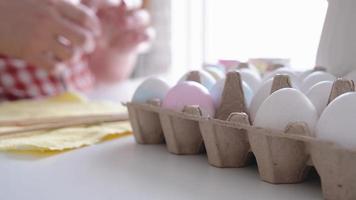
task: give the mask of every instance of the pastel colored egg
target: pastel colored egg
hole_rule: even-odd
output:
[[[301,85],[300,90],[305,93],[313,86],[318,83],[322,81],[333,81],[337,78],[329,73],[321,71],[317,71],[310,74],[303,80]]]
[[[308,126],[309,130],[313,131],[318,118],[317,112],[314,106],[310,101],[303,93],[296,89],[292,88],[283,88],[273,93],[262,103],[257,112],[254,122],[253,122],[255,126],[274,129],[279,130],[284,130],[289,123],[298,122],[304,122]]]
[[[309,89],[307,93],[306,91],[306,95],[313,104],[315,107],[318,113],[318,117],[321,114],[327,105],[330,93],[331,93],[331,91],[333,83],[332,81],[323,81],[316,84]]]
[[[132,102],[141,103],[145,103],[150,100],[157,99],[161,100],[162,102],[170,88],[170,86],[164,81],[158,78],[149,78],[142,82],[136,90],[133,96],[132,101]]]
[[[191,81],[185,81],[178,84],[171,89],[167,94],[163,102],[162,107],[170,109],[181,112],[185,106],[194,105],[198,105],[202,111],[203,116],[207,116],[214,117],[215,111],[213,100],[208,90],[204,86],[199,83]]]
[[[250,119],[253,121],[254,121],[258,109],[264,100],[270,95],[271,89],[273,83],[273,79],[269,79],[271,80],[266,81],[257,91],[254,95],[251,101],[249,108]]]
[[[243,69],[239,70],[239,71],[242,80],[249,85],[253,92],[256,93],[258,89],[259,88],[262,81],[260,76],[250,69]]]
[[[210,91],[210,93],[213,99],[214,105],[216,109],[220,106],[221,102],[222,95],[224,88],[226,79],[221,79],[223,80],[216,81],[218,82],[214,85]],[[243,86],[243,90],[246,106],[248,107],[251,101],[252,100],[253,92],[249,86],[244,82],[242,82]]]
[[[356,92],[350,92],[342,95],[336,98],[326,107],[324,111],[321,115],[316,127],[316,137],[331,141],[336,143],[344,147],[351,149],[356,149],[356,125],[355,121],[356,117],[356,108],[355,104],[356,100]]]
[[[199,72],[201,84],[207,88],[208,90],[211,89],[216,82],[216,81],[213,76],[208,73],[208,72],[202,70],[200,71]],[[186,74],[182,76],[182,78],[177,82],[180,83],[186,81],[187,78],[190,72],[187,72]]]
[[[222,79],[225,78],[225,74],[222,69],[221,69],[217,67],[209,66],[210,67],[206,67],[203,69],[207,72],[217,81]]]

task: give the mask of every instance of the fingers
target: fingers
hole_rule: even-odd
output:
[[[65,1],[57,1],[54,6],[49,6],[48,10],[50,13],[50,23],[44,23],[47,33],[44,35],[43,40],[39,46],[38,51],[32,52],[31,59],[32,63],[47,70],[51,70],[60,63],[62,63],[74,59],[75,56],[82,52],[88,53],[93,51],[95,47],[94,30],[98,30],[95,20],[96,16],[92,13],[94,17],[84,9],[82,9]]]
[[[95,44],[93,36],[87,31],[78,26],[60,18],[57,19],[58,22],[53,28],[54,33],[53,34],[57,36],[61,36],[69,40],[71,48],[79,48],[85,51],[86,52],[90,52],[94,50]]]
[[[67,46],[63,44],[58,41],[54,40],[51,45],[51,49],[53,50],[53,53],[57,61],[58,59],[61,62],[69,60],[73,58],[75,54],[75,50],[70,46]]]
[[[101,1],[97,0],[81,0],[81,2],[82,4],[87,6],[88,7],[92,9],[96,9],[95,10],[97,9],[99,4]]]
[[[108,0],[81,0],[81,3],[89,8],[90,8],[96,11],[96,10],[101,9],[107,7],[108,7],[113,4]]]
[[[142,10],[137,10],[128,12],[126,15],[126,22],[125,24],[128,29],[139,29],[143,27],[147,27],[150,26],[150,17],[149,13],[145,10],[140,9]]]
[[[129,33],[127,33],[128,38],[129,37],[128,41],[130,41],[133,45],[137,45],[144,42],[148,42],[154,38],[155,34],[155,32],[153,28],[151,27],[147,28],[138,29],[133,31],[132,31]]]
[[[138,50],[140,52],[144,51],[141,49],[147,49],[150,45],[150,43],[154,37],[155,33],[153,28],[149,27],[151,28],[148,28],[137,30],[126,32],[122,34],[118,35],[117,35],[110,40],[109,45],[110,43],[110,48],[119,49],[121,52],[126,51],[134,51]],[[144,46],[146,48],[140,48]]]
[[[134,15],[134,17],[138,23],[138,24],[142,26],[146,26],[150,25],[151,21],[149,13],[145,10],[140,9],[142,10],[137,10]]]
[[[28,58],[27,59],[30,63],[34,65],[44,69],[47,71],[53,71],[59,64],[64,63],[70,60],[74,60],[77,55],[78,52],[68,46],[66,46],[62,44],[56,40],[53,40],[45,50],[34,53]]]
[[[69,2],[65,1],[58,1],[56,6],[61,16],[67,19],[81,27],[90,31],[95,35],[99,35],[100,33],[100,24],[98,19],[93,11],[84,6],[80,4],[79,5],[75,5]]]
[[[128,9],[126,1],[121,1],[118,7],[118,13],[121,14],[119,13],[124,14],[128,11]]]
[[[156,36],[156,32],[154,28],[152,27],[148,27],[143,33],[142,40],[145,41],[150,42],[155,39]]]

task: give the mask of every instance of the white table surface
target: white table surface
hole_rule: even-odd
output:
[[[259,178],[256,166],[237,169],[221,169],[209,166],[205,155],[179,156],[168,153],[164,145],[137,145],[131,135],[123,138],[53,156],[41,158],[31,156],[11,154],[0,154],[0,200],[39,200],[50,199],[57,200],[86,199],[90,200],[123,199],[227,199],[281,200],[322,199],[320,185],[318,179],[312,179],[302,184],[284,185],[274,185],[262,182]]]

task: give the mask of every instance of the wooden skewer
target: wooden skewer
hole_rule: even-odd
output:
[[[31,126],[41,124],[59,123],[60,122],[83,120],[102,120],[114,118],[122,118],[124,122],[124,120],[128,120],[128,118],[127,114],[95,114],[89,115],[69,116],[49,117],[38,118],[32,119],[27,119],[7,120],[0,120],[0,127],[23,126]]]
[[[115,122],[124,121],[128,120],[128,114],[112,114],[110,115],[99,115],[81,116],[61,117],[45,118],[39,119],[35,119],[25,122],[21,120],[15,121],[9,121],[5,123],[5,121],[1,124],[25,124],[25,127],[13,130],[5,131],[0,131],[0,136],[4,136],[13,134],[22,133],[33,131],[37,131],[55,129],[69,127],[77,126],[90,125],[101,123]]]

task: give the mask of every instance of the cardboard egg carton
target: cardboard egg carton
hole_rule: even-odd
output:
[[[304,181],[311,167],[315,167],[321,179],[323,195],[325,199],[335,200],[344,199],[356,200],[356,151],[347,150],[335,144],[313,137],[310,131],[304,123],[291,123],[282,131],[252,126],[245,105],[241,79],[238,72],[228,72],[222,96],[221,106],[216,111],[215,118],[203,117],[199,106],[188,105],[180,113],[160,107],[161,101],[153,100],[143,104],[135,103],[126,103],[136,142],[142,144],[157,144],[165,142],[169,152],[180,155],[203,153],[206,149],[209,164],[221,168],[236,168],[243,167],[249,164],[254,155],[256,159],[260,176],[263,181],[275,184],[298,183]],[[329,102],[341,94],[355,90],[353,81],[339,80],[335,81],[329,98]],[[274,77],[271,93],[282,88],[291,87],[289,77],[285,75],[278,75]],[[189,79],[199,82],[198,73],[192,73]]]

